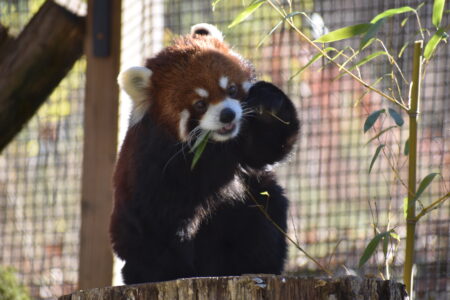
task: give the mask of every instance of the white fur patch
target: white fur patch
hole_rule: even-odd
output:
[[[252,86],[253,85],[252,83],[248,81],[244,81],[241,85],[242,85],[242,87],[247,94],[248,92]]]
[[[194,90],[200,97],[205,98],[207,98],[209,96],[209,92],[206,90],[202,88],[197,88]]]
[[[138,102],[143,101],[146,97],[146,90],[150,85],[150,78],[152,74],[151,70],[145,67],[133,67],[121,72],[118,77],[118,82],[120,87],[131,97],[134,102]]]
[[[179,135],[180,139],[184,141],[187,140],[188,134],[188,130],[187,125],[190,115],[189,111],[185,109],[180,113],[179,130]]]
[[[239,101],[231,98],[227,98],[222,101],[216,104],[209,105],[208,109],[201,120],[199,125],[203,130],[207,130],[212,131],[211,138],[216,141],[224,141],[234,137],[238,134],[240,127],[240,122],[242,115],[242,108]],[[235,112],[236,116],[234,121],[235,127],[234,131],[227,135],[223,135],[214,131],[220,130],[224,125],[220,120],[220,114],[224,108],[229,108]]]
[[[223,76],[221,78],[220,76],[219,82],[219,86],[223,89],[225,90],[227,88],[229,79],[227,78],[229,77]]]
[[[129,126],[131,127],[138,123],[144,116],[147,111],[149,107],[149,103],[145,101],[143,101],[138,103],[134,102],[133,108],[132,108],[129,120]]]
[[[191,35],[193,36],[198,31],[208,33],[204,35],[215,37],[213,38],[215,38],[221,41],[223,41],[223,36],[221,32],[213,25],[206,23],[199,23],[201,24],[197,24],[191,27]]]
[[[132,126],[139,122],[143,117],[148,109],[149,105],[148,96],[148,89],[150,85],[150,78],[152,73],[150,69],[143,67],[133,67],[121,72],[118,77],[118,83],[121,89],[123,89],[130,97],[133,101],[133,106],[130,117],[129,122],[129,126]]]

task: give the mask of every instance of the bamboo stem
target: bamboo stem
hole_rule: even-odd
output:
[[[421,76],[422,57],[423,41],[416,41],[414,44],[413,69],[413,74],[410,98],[410,103],[408,112],[409,116],[409,148],[408,193],[408,204],[406,221],[407,225],[405,259],[403,276],[406,289],[412,300],[413,290],[413,276],[412,271],[414,262],[415,234],[415,228],[417,221],[415,214],[416,204],[415,206],[416,183],[417,159],[417,117],[419,113],[420,90]]]

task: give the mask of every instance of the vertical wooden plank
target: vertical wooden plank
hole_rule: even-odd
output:
[[[94,57],[93,44],[93,14],[94,0],[88,0],[88,22],[85,46],[87,65],[85,104],[84,158],[83,163],[82,196],[82,217],[80,247],[79,288],[84,289],[111,285],[112,277],[113,258],[108,234],[109,220],[113,202],[112,177],[116,156],[118,125],[118,97],[119,93],[116,78],[119,70],[120,52],[121,0],[111,0],[111,33],[110,56]]]

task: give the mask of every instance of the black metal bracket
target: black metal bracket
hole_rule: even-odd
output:
[[[93,50],[94,56],[99,57],[107,57],[110,55],[111,33],[111,0],[93,0],[93,20],[92,24],[93,40]]]

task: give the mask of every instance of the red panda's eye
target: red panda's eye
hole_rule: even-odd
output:
[[[230,97],[234,97],[237,95],[238,89],[237,91],[237,86],[235,84],[231,84],[227,89],[227,93]]]
[[[202,113],[206,111],[207,105],[207,104],[204,100],[200,100],[194,103],[194,109],[198,112]]]

